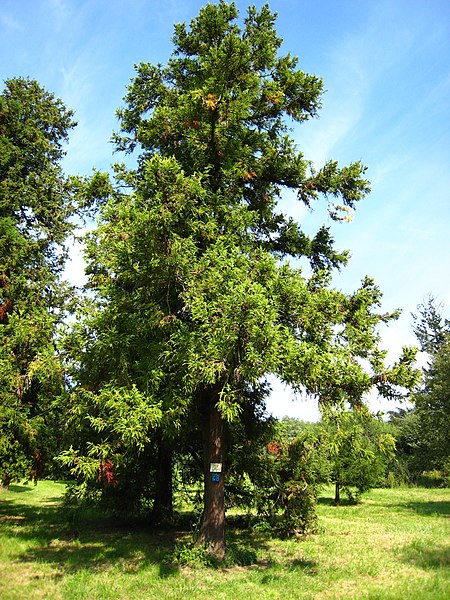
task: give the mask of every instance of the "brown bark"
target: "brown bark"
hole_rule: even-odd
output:
[[[225,537],[225,511],[224,494],[225,442],[224,422],[216,406],[218,399],[217,393],[212,392],[204,399],[203,416],[204,471],[204,507],[199,540],[213,557],[219,560],[223,559],[226,550]],[[222,468],[218,482],[213,482],[210,467],[211,463],[222,463]]]
[[[335,498],[334,502],[335,506],[339,506],[340,504],[340,485],[339,481],[336,481],[335,484]]]
[[[8,491],[11,482],[11,478],[7,476],[6,476],[1,480],[0,481],[0,493]]]

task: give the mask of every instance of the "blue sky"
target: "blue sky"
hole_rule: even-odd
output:
[[[282,51],[299,56],[301,68],[324,78],[326,92],[320,118],[294,128],[292,134],[305,155],[319,166],[330,157],[344,164],[359,159],[367,165],[373,191],[358,207],[352,223],[338,224],[329,221],[323,203],[311,213],[286,196],[283,207],[297,217],[310,234],[323,223],[330,224],[338,247],[350,249],[350,264],[335,277],[334,285],[349,292],[355,289],[366,274],[373,277],[384,293],[383,310],[404,309],[401,319],[383,332],[383,343],[394,358],[403,344],[414,343],[410,315],[429,293],[450,307],[450,2],[446,0],[274,0],[268,4],[278,13],[277,31],[284,40]],[[92,168],[107,169],[115,159],[109,139],[116,126],[115,111],[122,103],[125,87],[133,76],[133,64],[144,61],[165,63],[170,55],[173,23],[192,19],[205,2],[177,0],[2,0],[0,7],[0,63],[2,80],[16,76],[29,76],[63,99],[75,112],[79,125],[72,135],[64,165],[67,172],[89,174]],[[292,402],[290,392],[277,385],[269,406],[279,416],[286,414],[308,419],[317,417],[314,402]],[[82,262],[75,254],[70,270],[72,276],[81,276]],[[374,409],[389,409],[386,404],[371,400]],[[236,2],[243,14],[248,3]]]

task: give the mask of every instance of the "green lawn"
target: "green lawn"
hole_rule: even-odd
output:
[[[14,486],[0,495],[0,599],[129,599],[230,599],[235,600],[355,598],[384,599],[450,599],[450,489],[414,489],[375,490],[364,496],[362,505],[336,508],[331,504],[331,494],[320,499],[319,512],[323,533],[300,540],[280,540],[272,538],[268,531],[229,529],[229,545],[238,553],[256,556],[256,563],[249,566],[218,568],[200,566],[183,567],[170,561],[174,543],[188,539],[185,531],[158,532],[136,523],[120,524],[102,519],[76,519],[61,507],[61,496],[65,487],[61,483],[42,481],[36,486]]]

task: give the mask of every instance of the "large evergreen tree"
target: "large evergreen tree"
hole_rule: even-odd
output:
[[[117,149],[137,155],[137,169],[115,166],[118,185],[114,187],[100,174],[88,182],[83,193],[101,201],[98,229],[90,236],[87,247],[91,288],[96,292],[97,303],[86,315],[78,349],[78,381],[92,393],[109,394],[110,401],[117,389],[137,389],[144,404],[162,411],[139,438],[144,444],[156,436],[168,446],[184,427],[198,428],[203,438],[204,508],[200,539],[218,558],[225,552],[224,490],[227,467],[228,424],[245,414],[253,390],[270,373],[326,402],[349,398],[356,404],[375,383],[385,394],[394,393],[394,385],[408,378],[412,354],[407,352],[393,369],[386,370],[375,326],[393,316],[376,314],[381,294],[369,278],[350,297],[329,287],[330,272],[346,263],[346,254],[335,251],[329,230],[323,226],[312,238],[276,206],[284,190],[295,190],[299,201],[311,207],[324,196],[332,219],[346,221],[355,205],[370,189],[359,161],[343,168],[332,160],[317,170],[288,136],[287,120],[302,122],[318,115],[323,87],[321,79],[298,68],[298,59],[281,53],[281,41],[274,28],[276,16],[265,5],[259,10],[251,7],[242,23],[234,3],[207,4],[192,22],[175,26],[174,51],[166,66],[140,63],[119,115],[121,130],[115,137]],[[311,276],[306,277],[288,258],[309,260]],[[115,431],[117,461],[124,436]],[[210,473],[213,463],[221,465],[219,474]]]
[[[69,130],[74,126],[72,115],[61,102],[32,80],[18,78],[7,81],[0,97],[0,398],[0,483],[6,485],[12,480],[36,474],[42,467],[42,461],[56,450],[49,442],[56,437],[51,425],[52,402],[62,389],[63,373],[55,353],[55,332],[62,313],[64,290],[60,280],[65,258],[64,244],[71,227],[69,219],[73,211],[70,189],[61,171],[60,164]]]

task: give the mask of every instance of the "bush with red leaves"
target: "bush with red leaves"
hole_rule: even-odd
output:
[[[108,487],[116,485],[118,482],[115,472],[113,463],[108,459],[100,464],[99,470],[98,481],[102,483],[104,487]]]

